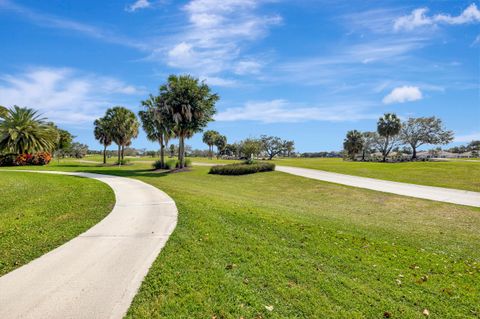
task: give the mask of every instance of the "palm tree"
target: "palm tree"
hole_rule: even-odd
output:
[[[398,135],[402,127],[401,122],[397,115],[393,113],[385,113],[383,117],[380,117],[377,123],[377,132],[380,137],[377,143],[382,154],[383,158],[383,162],[385,162],[387,157],[398,141]]]
[[[214,143],[217,148],[217,158],[219,158],[221,154],[223,154],[224,151],[227,144],[227,140],[226,136],[218,134],[215,138]]]
[[[204,143],[208,145],[209,149],[209,158],[212,159],[213,155],[213,147],[218,136],[220,136],[218,132],[213,130],[209,130],[205,132],[204,132],[202,140]]]
[[[363,137],[362,133],[356,130],[352,130],[347,132],[346,138],[344,140],[343,145],[344,149],[347,153],[349,158],[353,160],[355,160],[355,155],[361,151],[363,147]]]
[[[108,122],[105,118],[101,118],[94,121],[94,133],[95,139],[99,141],[104,147],[103,154],[103,163],[106,164],[106,153],[107,147],[111,145],[112,141],[111,130],[109,126],[108,127]]]
[[[147,135],[147,138],[152,141],[157,141],[160,145],[160,157],[161,167],[165,168],[165,163],[164,159],[165,155],[165,149],[168,145],[168,143],[173,134],[172,129],[173,124],[169,122],[168,115],[159,102],[160,97],[155,97],[150,95],[149,99],[141,102],[145,109],[139,112],[139,116],[142,123],[143,128]]]
[[[185,167],[185,139],[191,137],[195,133],[200,131],[207,126],[208,123],[213,120],[213,116],[216,112],[215,107],[215,103],[219,98],[217,94],[212,94],[208,85],[188,75],[180,76],[170,75],[166,84],[160,86],[160,92],[162,108],[164,108],[174,124],[172,128],[175,135],[179,140],[179,168]]]
[[[121,106],[117,106],[107,110],[106,114],[104,118],[107,121],[110,132],[112,139],[118,146],[118,164],[120,165],[122,160],[124,159],[124,147],[131,145],[131,139],[138,137],[138,132],[139,124],[137,119],[134,113],[126,108]]]
[[[33,152],[46,151],[50,152],[54,150],[58,137],[58,133],[54,127],[46,122],[46,119],[41,117],[38,113],[39,112],[29,108],[14,106],[14,108],[8,109],[6,113],[2,115],[0,122],[0,150],[16,154],[33,153]]]

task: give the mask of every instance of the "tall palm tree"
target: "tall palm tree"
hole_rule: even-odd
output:
[[[173,123],[169,122],[169,117],[164,108],[162,108],[159,102],[160,97],[151,96],[146,100],[141,102],[145,109],[139,112],[139,116],[142,123],[142,126],[149,140],[158,142],[160,146],[160,157],[161,167],[165,168],[165,148],[168,147],[168,143],[173,134],[172,129]]]
[[[58,137],[58,133],[54,127],[46,122],[46,119],[41,117],[36,110],[24,107],[14,106],[13,108],[8,109],[6,113],[2,115],[0,122],[0,149],[11,153],[20,154],[37,152],[42,151],[46,151],[50,152],[54,150]]]
[[[134,113],[126,108],[121,106],[117,106],[107,110],[106,114],[104,118],[107,121],[110,132],[112,139],[118,146],[118,163],[120,164],[124,157],[124,147],[131,145],[131,140],[137,137],[138,133],[139,123]]]
[[[112,141],[112,136],[108,121],[104,118],[101,118],[94,121],[94,133],[95,139],[99,141],[104,147],[103,154],[103,163],[106,164],[106,153],[107,147],[111,145]]]
[[[213,147],[217,138],[220,134],[216,131],[212,130],[207,130],[209,131],[204,132],[202,140],[204,143],[208,145],[209,149],[209,158],[212,159],[213,157]]]
[[[398,135],[400,132],[402,127],[401,122],[397,115],[393,113],[386,113],[381,117],[380,117],[377,123],[377,132],[380,137],[378,140],[379,148],[382,154],[383,158],[383,162],[385,162],[387,157],[391,151],[398,141]]]
[[[200,131],[207,126],[208,123],[213,120],[213,116],[216,112],[215,107],[215,103],[219,98],[217,94],[212,94],[210,88],[204,82],[200,82],[199,80],[188,75],[178,76],[174,75],[170,75],[166,84],[160,86],[160,103],[174,123],[172,130],[179,141],[179,168],[185,167],[185,139],[191,137],[195,133]]]

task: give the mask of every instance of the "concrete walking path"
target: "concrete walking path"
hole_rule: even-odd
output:
[[[153,186],[134,179],[107,175],[71,172],[21,171],[28,172],[71,175],[96,179],[109,185],[115,193],[116,203],[111,213],[95,226],[77,237],[50,252],[15,270],[0,277],[0,319],[16,318],[47,318],[51,319],[80,318],[122,318],[128,309],[144,277],[176,226],[177,220],[177,209],[173,200],[163,192]]]
[[[437,201],[476,207],[480,207],[480,193],[476,192],[461,190],[405,183],[376,179],[349,175],[329,172],[318,170],[284,166],[276,166],[276,170],[282,172],[304,177],[345,185],[406,196]]]

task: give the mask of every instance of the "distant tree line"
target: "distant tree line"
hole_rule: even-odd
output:
[[[203,138],[203,142],[209,146],[207,156],[212,159],[214,152],[214,145],[218,151],[216,153],[217,157],[222,157],[242,159],[249,159],[253,157],[264,157],[270,160],[277,156],[281,156],[290,157],[293,153],[295,146],[294,141],[288,140],[284,140],[279,137],[273,136],[262,135],[258,138],[248,138],[238,142],[229,144],[226,137],[218,132],[213,130],[209,130],[204,133]]]
[[[411,160],[417,159],[417,151],[420,146],[425,145],[442,145],[450,143],[454,138],[453,132],[444,128],[441,119],[434,117],[428,117],[410,118],[402,123],[395,113],[386,113],[377,121],[377,130],[373,132],[360,132],[356,130],[348,131],[343,144],[345,154],[347,158],[355,161],[360,154],[361,160],[365,160],[367,156],[375,152],[380,152],[382,161],[385,162],[390,154],[393,150],[399,150],[402,145],[406,146],[405,151],[411,154]],[[411,152],[407,149],[410,148]]]

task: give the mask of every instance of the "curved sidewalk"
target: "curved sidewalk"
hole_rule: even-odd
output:
[[[177,220],[177,209],[173,200],[163,192],[153,186],[134,179],[107,175],[83,173],[32,171],[36,173],[61,174],[92,178],[108,184],[115,192],[116,202],[112,212],[94,227],[63,245],[0,278],[0,319],[16,318],[123,318],[144,277],[176,226]]]
[[[480,207],[480,193],[476,192],[453,189],[420,185],[397,182],[376,179],[335,173],[312,169],[299,168],[286,166],[276,166],[276,170],[287,173],[299,176],[345,185],[373,190],[424,199],[476,207]]]

